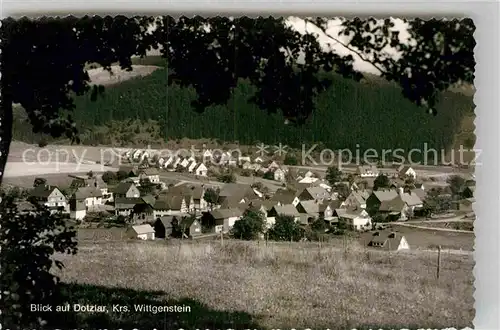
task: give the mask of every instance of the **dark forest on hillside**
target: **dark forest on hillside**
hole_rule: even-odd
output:
[[[401,91],[393,85],[376,82],[360,83],[333,75],[333,86],[316,99],[316,108],[305,126],[299,127],[284,124],[284,118],[279,115],[269,115],[247,101],[254,94],[254,87],[242,81],[226,106],[209,107],[202,115],[193,111],[190,104],[195,97],[193,90],[174,85],[168,88],[166,69],[158,69],[152,75],[134,79],[106,88],[104,95],[95,102],[91,102],[89,95],[75,98],[76,107],[73,116],[84,132],[90,128],[106,125],[113,121],[136,119],[141,121],[154,120],[160,124],[159,137],[168,140],[182,138],[210,138],[226,141],[237,141],[242,144],[251,144],[262,142],[270,144],[280,143],[299,148],[305,143],[307,151],[315,142],[332,149],[348,148],[352,150],[373,148],[377,150],[401,148],[405,150],[421,148],[426,142],[429,148],[446,149],[451,146],[464,116],[473,114],[473,98],[458,93],[448,92],[442,94],[436,117],[430,116],[401,95]],[[35,138],[29,128],[18,121],[14,129],[15,139],[32,143]],[[102,134],[94,139],[97,143],[106,144],[113,143]]]

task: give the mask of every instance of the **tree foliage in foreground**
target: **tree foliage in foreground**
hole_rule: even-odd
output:
[[[40,328],[47,320],[51,313],[43,313],[30,311],[30,304],[49,304],[53,306],[63,303],[59,290],[59,278],[51,273],[53,265],[60,269],[65,265],[54,257],[55,252],[72,254],[76,253],[75,231],[66,226],[65,222],[60,213],[52,214],[42,207],[37,207],[36,213],[30,214],[19,214],[16,206],[12,197],[3,195],[0,208],[2,224],[0,230],[0,236],[2,247],[2,269],[1,280],[2,302],[2,325],[7,328]]]
[[[304,231],[300,224],[295,221],[294,217],[290,216],[283,215],[279,215],[275,217],[275,222],[269,231],[269,239],[277,241],[297,241],[301,240],[304,236]]]
[[[265,227],[265,215],[259,211],[247,210],[243,215],[241,219],[235,222],[232,231],[232,236],[238,239],[249,240],[253,240],[258,239],[260,234],[264,233]]]

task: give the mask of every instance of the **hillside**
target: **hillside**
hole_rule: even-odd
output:
[[[463,93],[447,92],[443,94],[438,105],[438,115],[433,117],[404,98],[396,86],[371,78],[359,83],[333,75],[334,85],[317,98],[317,107],[304,127],[285,126],[283,117],[279,115],[269,115],[246,101],[252,95],[254,87],[242,81],[237,88],[234,97],[227,106],[211,107],[202,114],[195,113],[189,104],[195,97],[194,91],[176,86],[167,87],[167,69],[161,68],[144,77],[133,78],[107,88],[103,97],[92,103],[89,96],[76,97],[75,121],[84,129],[93,128],[98,131],[111,122],[135,119],[145,122],[151,120],[158,121],[160,128],[160,137],[168,140],[186,137],[194,139],[211,138],[226,141],[238,141],[242,144],[253,144],[258,141],[270,144],[281,143],[300,148],[305,144],[307,150],[315,143],[321,142],[325,146],[333,149],[344,148],[365,150],[372,147],[377,150],[401,148],[407,150],[414,148],[422,149],[425,142],[429,148],[446,149],[463,143],[466,148],[472,148],[474,141],[474,107],[472,97]],[[34,136],[26,131],[18,120],[15,124],[15,139],[33,142]],[[136,64],[163,66],[165,62],[158,58],[136,59]]]

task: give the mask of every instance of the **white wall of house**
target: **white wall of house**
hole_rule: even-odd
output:
[[[283,170],[279,169],[276,169],[274,173],[274,180],[276,181],[285,182],[285,172]]]
[[[77,220],[82,220],[86,215],[86,210],[80,210],[76,211],[71,211],[70,214],[70,218]]]
[[[268,229],[272,227],[275,223],[275,217],[267,217],[266,220],[266,225]]]
[[[229,217],[228,220],[228,225],[230,229],[235,225],[233,224],[241,218],[239,217]]]
[[[401,250],[406,250],[410,249],[409,245],[405,237],[403,236],[401,239],[400,243],[397,249],[398,251]]]
[[[410,167],[406,172],[405,174],[406,176],[410,176],[414,178],[415,180],[417,175],[416,172],[413,168]]]
[[[160,182],[159,175],[149,175],[148,177],[151,182],[154,183],[158,183]]]
[[[202,197],[200,200],[200,206],[199,206],[201,210],[207,210],[208,208],[208,204]]]
[[[207,167],[203,164],[200,164],[195,170],[195,175],[203,176],[207,176],[207,171],[208,171]]]
[[[119,210],[115,210],[116,215],[129,216],[131,214],[132,210],[130,209],[121,209]]]
[[[292,205],[296,206],[295,207],[300,203],[300,199],[297,197],[296,196],[292,202]]]
[[[54,189],[50,195],[48,196],[47,200],[44,204],[49,207],[63,207],[66,209],[68,206],[66,197],[62,193],[59,189]]]
[[[168,210],[153,210],[153,216],[155,220],[158,216],[159,217],[165,216],[171,214],[169,213],[170,211]]]
[[[148,239],[148,235],[146,234],[141,234],[137,235],[138,238],[143,240],[147,240]]]
[[[85,199],[85,205],[87,206],[102,205],[102,198],[100,197],[90,197]]]

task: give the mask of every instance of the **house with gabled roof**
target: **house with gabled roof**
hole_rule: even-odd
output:
[[[166,215],[172,215],[176,214],[178,215],[192,213],[195,211],[193,197],[187,194],[181,195],[170,193],[164,195],[160,195],[155,204],[155,208],[157,202],[162,201],[167,203],[163,206],[168,208]]]
[[[102,205],[102,194],[100,190],[94,187],[81,187],[76,189],[72,195],[71,199],[79,201],[83,201],[87,211],[91,212],[94,211],[99,210],[99,205]]]
[[[289,216],[293,217],[296,222],[301,222],[301,214],[300,214],[295,206],[291,204],[287,204],[283,205],[277,205],[272,207],[269,211],[267,215],[267,222],[268,226],[270,226],[274,225],[277,216],[283,215],[285,216]]]
[[[373,214],[377,213],[388,219],[393,220],[407,220],[408,208],[406,204],[401,197],[400,193],[396,190],[392,189],[389,190],[383,189],[381,190],[373,191],[369,198],[367,200],[367,210]]]
[[[377,167],[378,166],[372,165],[360,165],[362,166],[358,166],[356,174],[363,178],[368,177],[372,177],[374,178],[378,176],[379,175],[379,171]]]
[[[465,187],[462,192],[462,197],[466,199],[469,198],[473,198],[475,196],[475,192],[476,188],[474,184],[474,186],[470,185]]]
[[[66,196],[55,186],[39,185],[31,190],[30,195],[30,200],[34,202],[47,207],[52,211],[62,210],[67,213],[68,209],[68,204]]]
[[[300,201],[297,196],[297,192],[285,189],[284,189],[279,188],[274,194],[271,198],[270,200],[278,203],[278,205],[282,205],[291,204],[295,206],[300,202]]]
[[[132,182],[120,182],[118,185],[110,189],[113,192],[115,200],[117,198],[136,198],[140,197],[140,192],[136,185]]]
[[[114,202],[115,206],[115,215],[120,215],[125,216],[127,217],[132,215],[133,213],[134,208],[136,205],[144,203],[143,199],[139,197],[127,198],[129,197],[117,197],[119,198],[115,198]]]
[[[359,231],[362,230],[368,230],[372,228],[372,220],[369,214],[365,210],[358,208],[340,208],[335,210],[333,215],[337,217],[339,221],[345,221],[346,224],[350,229]]]
[[[319,186],[312,186],[314,187],[309,187],[305,189],[297,196],[299,200],[299,201],[318,200],[318,201],[329,200],[331,197],[329,192],[325,189]]]
[[[158,238],[166,239],[170,237],[172,235],[175,224],[176,226],[182,219],[182,217],[177,215],[168,215],[170,216],[165,216],[157,217],[153,225],[153,227],[155,231],[155,237]]]
[[[366,202],[371,193],[371,191],[367,190],[354,190],[349,194],[345,201],[342,202],[342,207],[357,207],[361,209],[366,209],[367,205],[366,206]]]
[[[334,218],[334,213],[335,209],[341,208],[341,203],[343,203],[339,200],[331,200],[329,201],[323,201],[323,202],[319,204],[319,216],[323,218],[326,221],[330,222],[335,219]]]
[[[286,182],[287,167],[278,167],[278,168],[274,168],[272,169],[273,171],[274,180],[277,181],[282,182]]]
[[[139,169],[137,165],[123,165],[119,167],[119,171],[123,171],[123,172],[127,173],[128,176],[135,176],[139,173],[138,172]]]
[[[302,215],[300,216],[306,219],[306,220],[304,224],[310,224],[320,217],[320,207],[321,203],[315,200],[309,200],[307,201],[302,201],[298,203],[296,207],[298,212]]]
[[[138,176],[140,180],[149,179],[150,182],[153,183],[157,184],[160,183],[159,172],[157,168],[151,167],[149,168],[141,169],[138,174]]]
[[[179,223],[179,228],[184,238],[195,238],[198,236],[202,235],[202,227],[200,221],[196,218],[192,216],[185,216]]]
[[[317,182],[321,179],[314,177],[305,177],[303,178],[299,178],[301,179],[297,181],[300,183],[309,184],[312,184]]]
[[[369,240],[367,245],[371,247],[381,249],[395,251],[407,250],[411,249],[405,236],[399,233],[391,232],[378,231],[373,233]]]
[[[234,223],[240,219],[244,215],[244,210],[237,208],[220,208],[206,213],[202,216],[201,221],[202,225],[207,228],[210,232],[217,233],[221,232],[225,233],[229,232],[234,225]]]
[[[415,170],[409,165],[404,165],[403,163],[398,169],[398,176],[401,178],[407,177],[411,177],[414,179],[416,179],[417,175]]]
[[[202,163],[199,163],[194,167],[193,172],[195,175],[205,177],[208,175],[208,169],[205,164],[201,162]]]
[[[463,212],[469,213],[474,212],[473,208],[473,204],[474,204],[476,200],[473,196],[472,198],[468,198],[457,201],[454,204],[456,210]]]
[[[229,198],[236,199],[240,199],[240,200],[244,198],[249,199],[255,199],[259,197],[257,195],[250,185],[241,184],[237,183],[229,183],[224,185],[221,189],[219,193],[219,199],[218,204],[222,204],[224,200]]]
[[[146,224],[142,224],[144,225],[134,225],[130,227],[126,230],[126,235],[130,238],[134,239],[149,240],[154,240],[155,238],[155,233],[154,228],[150,226],[152,225]]]
[[[403,193],[401,190],[400,195],[401,197],[406,204],[407,208],[407,216],[413,216],[415,213],[423,208],[423,202],[416,193],[411,192],[413,191],[405,192]]]

